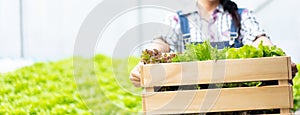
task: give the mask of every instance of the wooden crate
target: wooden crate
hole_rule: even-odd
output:
[[[292,86],[287,82],[292,79],[291,70],[291,61],[290,57],[283,56],[281,57],[277,57],[242,59],[227,60],[194,62],[178,63],[154,64],[145,65],[141,67],[141,86],[145,89],[142,95],[143,101],[143,110],[145,114],[172,114],[195,113],[220,112],[252,110],[276,109],[280,109],[280,114],[291,114],[290,111],[293,106]],[[244,87],[226,88],[214,89],[192,90],[183,90],[159,92],[154,91],[154,87],[169,86],[177,86],[197,84],[233,83],[236,82],[265,81],[269,81],[272,80],[278,80],[278,85],[254,87]]]

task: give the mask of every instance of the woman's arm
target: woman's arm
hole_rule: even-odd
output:
[[[262,36],[258,37],[253,41],[252,46],[257,47],[258,47],[258,46],[262,41],[263,43],[263,45],[272,46],[273,44],[269,38],[265,36]]]
[[[258,46],[262,41],[263,43],[263,45],[272,46],[273,45],[271,41],[268,37],[264,36],[261,36],[256,39],[255,40],[252,45],[256,47],[258,47]],[[298,71],[296,64],[293,62],[291,62],[292,73],[292,77],[296,77],[295,76]]]
[[[132,83],[135,87],[140,87],[141,78],[141,74],[139,73],[141,73],[140,66],[144,65],[143,64],[142,62],[139,62],[139,64],[137,64],[131,72],[130,75],[130,79]],[[152,50],[152,49],[156,49],[162,52],[169,52],[170,50],[169,45],[166,43],[161,39],[154,39],[151,44],[147,49]]]
[[[152,49],[156,49],[162,52],[167,52],[165,53],[170,52],[170,49],[169,44],[168,44],[160,38],[158,39],[154,39],[151,44],[147,49],[152,50]]]
[[[244,11],[241,17],[242,19],[241,23],[242,31],[242,32],[244,35],[243,43],[246,44],[250,45],[251,44],[253,46],[258,47],[261,42],[263,42],[263,45],[272,46],[273,44],[269,38],[266,35],[264,31],[260,26],[255,17],[253,14],[253,12],[248,10],[245,10],[245,13]],[[291,62],[292,70],[292,76],[294,77],[295,75],[298,71],[295,63]]]
[[[149,47],[146,48],[150,50],[155,49],[156,49],[162,52],[169,52],[172,50],[174,50],[174,43],[175,45],[177,41],[177,37],[180,32],[179,33],[180,26],[179,28],[180,24],[178,22],[178,17],[176,13],[168,16],[166,16],[165,23],[167,25],[169,25],[161,28],[163,33],[162,32],[162,36],[159,37],[154,39]],[[130,75],[130,79],[135,87],[140,87],[141,76],[140,72],[141,74],[140,66],[144,64],[141,61],[139,64],[135,66],[135,68],[131,71]]]

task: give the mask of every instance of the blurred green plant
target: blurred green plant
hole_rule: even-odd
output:
[[[90,82],[77,83],[85,87],[78,87],[74,78],[74,74],[73,60],[76,60],[76,64],[81,64],[82,68],[85,68],[84,63],[89,59],[79,58],[71,58],[55,62],[37,63],[31,66],[25,67],[10,73],[0,74],[0,115],[5,115],[42,114],[61,115],[65,114],[80,115],[89,115],[94,113],[93,109],[88,108],[86,101],[90,101],[101,102],[96,104],[99,113],[106,114],[114,114],[118,113],[130,115],[135,112],[141,111],[141,97],[125,91],[124,89],[129,88],[137,92],[141,92],[141,89],[135,88],[132,86],[128,78],[129,74],[128,71],[138,63],[139,59],[135,58],[121,59],[113,59],[103,55],[98,55],[93,58],[95,65],[95,69],[83,69],[77,73],[76,71],[77,76],[85,76],[84,79],[89,79],[86,73],[89,73],[90,76],[97,76],[101,89],[101,91],[95,91],[94,96],[84,97],[84,102],[79,94],[84,90],[89,93],[92,87]],[[120,78],[124,79],[122,83],[118,83],[114,76],[117,74],[119,79]],[[128,70],[124,69],[117,69],[117,67],[123,67],[127,66]],[[111,64],[115,61],[118,65]],[[122,87],[123,83],[127,88]],[[77,88],[82,90],[78,92]],[[117,66],[122,65],[124,66]]]
[[[298,72],[293,80],[294,86],[293,84],[293,89],[294,103],[294,110],[298,110],[300,107],[300,76],[299,72]],[[300,64],[297,65],[298,70],[300,70]]]

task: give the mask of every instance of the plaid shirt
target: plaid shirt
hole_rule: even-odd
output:
[[[206,21],[201,17],[200,11],[194,9],[194,10],[186,13],[189,20],[191,38],[191,42],[201,42],[209,38],[212,42],[221,41],[230,41],[230,34],[232,19],[231,15],[223,9],[222,5],[219,5],[213,13],[210,20]],[[168,15],[165,21],[168,27],[164,29],[164,34],[157,39],[161,39],[170,45],[171,52],[179,52],[184,50],[184,47],[182,35],[180,27],[180,20],[177,14],[173,13],[175,14]],[[255,38],[259,35],[266,34],[263,29],[259,25],[259,24],[254,16],[252,11],[245,9],[241,15],[241,34],[239,39],[241,39],[243,44],[252,44]],[[194,7],[197,9],[199,7]]]

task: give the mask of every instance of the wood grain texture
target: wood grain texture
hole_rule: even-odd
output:
[[[289,77],[289,79],[292,79],[293,75],[292,77],[292,70],[291,61],[291,57],[287,57],[287,67],[289,75],[288,73]]]
[[[287,66],[289,74],[287,75],[289,75],[289,79],[292,80],[293,76],[292,75],[292,69],[291,65],[292,61],[291,62],[291,57],[287,57]],[[289,97],[290,103],[290,105],[293,109],[294,105],[293,90],[293,89],[291,86],[289,89],[290,93]],[[290,81],[279,81],[279,85],[287,85],[285,84],[292,85],[288,82]],[[289,83],[286,83],[287,82]]]
[[[292,86],[267,86],[265,87],[251,87],[237,88],[217,89],[203,90],[185,91],[163,92],[157,92],[147,93],[143,94],[144,110],[145,114],[168,114],[189,113],[212,112],[238,111],[247,110],[273,109],[276,108],[291,108],[290,101],[288,100],[290,91],[288,89]]]
[[[241,82],[254,81],[277,80],[284,80],[291,79],[290,74],[290,67],[286,67],[289,63],[290,57],[284,56],[280,57],[256,58],[246,59],[222,60],[216,61],[204,61],[196,62],[176,63],[158,64],[154,64],[144,65],[142,68],[142,81],[141,85],[144,87],[163,86],[183,85],[198,84],[218,83],[229,82]]]
[[[291,86],[287,88],[287,89],[289,93],[288,97],[284,99],[287,99],[288,100],[290,105],[289,106],[291,107],[289,108],[281,108],[280,110],[280,114],[284,115],[285,114],[291,114],[291,109],[290,108],[293,108],[293,98],[292,93],[293,95],[292,91],[292,87],[289,82],[288,80],[279,80],[278,83],[280,86],[285,85]]]

